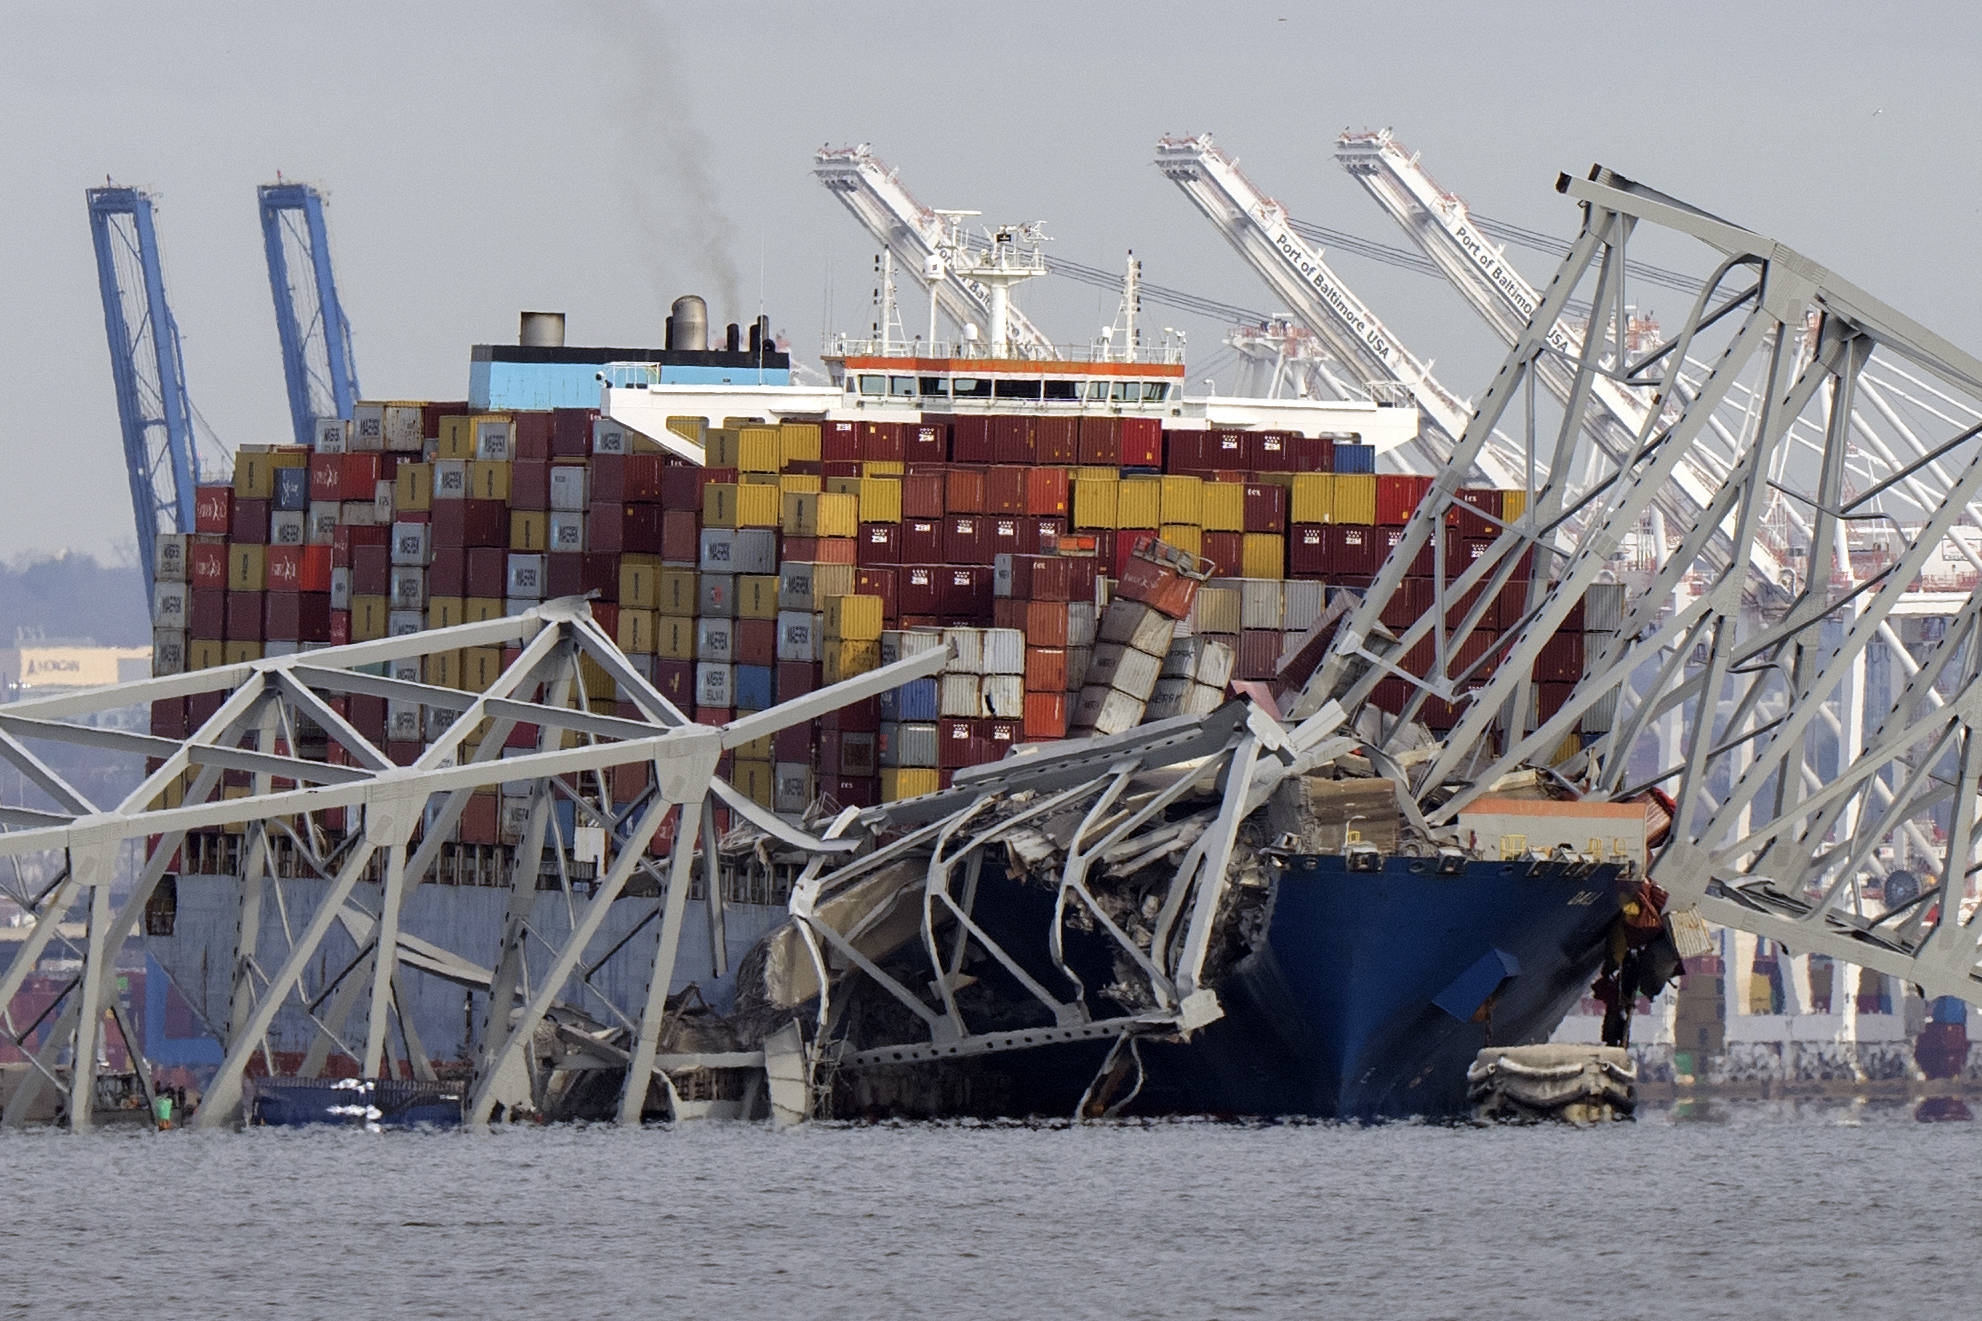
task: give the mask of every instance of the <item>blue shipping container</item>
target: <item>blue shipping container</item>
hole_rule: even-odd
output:
[[[755,711],[768,709],[775,704],[773,697],[773,684],[774,668],[770,666],[737,664],[734,668],[735,672],[734,706],[739,710]]]
[[[309,499],[309,474],[307,468],[278,468],[274,470],[273,508],[278,511],[302,512],[307,510]]]
[[[1334,471],[1338,473],[1366,474],[1375,472],[1375,450],[1373,446],[1349,443],[1337,443],[1334,449]]]

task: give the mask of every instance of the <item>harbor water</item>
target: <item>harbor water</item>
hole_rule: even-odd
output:
[[[1646,1109],[1638,1122],[1597,1129],[1164,1123],[1132,1126],[820,1125],[781,1135],[764,1126],[707,1124],[672,1133],[565,1127],[468,1134],[285,1130],[150,1135],[23,1133],[3,1140],[11,1205],[4,1234],[7,1315],[877,1317],[1774,1317],[1967,1314],[1982,1276],[1964,1233],[1982,1137],[1977,1124],[1920,1124],[1903,1105],[1777,1102]]]

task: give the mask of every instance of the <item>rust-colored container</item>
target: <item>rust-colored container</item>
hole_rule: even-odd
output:
[[[899,525],[899,562],[906,564],[935,564],[944,562],[943,543],[943,527],[947,517],[931,518],[911,518]]]
[[[945,478],[942,472],[911,473],[902,478],[902,511],[904,518],[940,518],[945,512]]]
[[[998,465],[989,468],[985,475],[985,487],[983,512],[994,514],[1022,514],[1027,512],[1027,477],[1034,469],[1028,467],[1008,465]]]
[[[1171,566],[1131,553],[1124,562],[1116,590],[1120,597],[1145,603],[1174,620],[1188,617],[1199,580],[1183,575]]]
[[[1035,459],[1037,463],[1055,465],[1069,465],[1079,462],[1079,419],[1072,417],[1040,417],[1034,422]]]
[[[1193,429],[1165,429],[1164,434],[1165,472],[1182,475],[1199,474],[1206,469],[1203,459],[1206,432]]]
[[[1068,530],[1068,519],[1064,517],[1036,517],[1028,516],[1021,519],[1019,537],[1021,553],[1031,554],[1044,553],[1049,542],[1055,544]]]
[[[945,513],[986,513],[987,480],[985,468],[965,465],[954,465],[945,473]]]
[[[1461,489],[1454,494],[1455,503],[1446,510],[1446,521],[1448,526],[1458,531],[1462,537],[1492,539],[1499,535],[1500,529],[1494,519],[1498,519],[1502,512],[1502,491],[1492,488],[1469,488]]]
[[[915,424],[902,424],[904,439],[904,460],[909,463],[924,462],[942,463],[948,461],[950,428],[948,422],[934,421],[925,417],[922,422]]]
[[[1269,680],[1276,676],[1276,664],[1283,646],[1283,636],[1280,631],[1269,629],[1245,630],[1240,633],[1234,670],[1234,677],[1251,680]]]
[[[1275,431],[1258,431],[1249,434],[1248,459],[1247,467],[1252,471],[1262,473],[1292,471],[1286,433]]]
[[[232,527],[233,490],[228,486],[204,486],[197,488],[195,500],[195,531],[201,533],[228,534]]]
[[[897,589],[899,569],[893,564],[862,567],[857,570],[855,577],[855,592],[864,596],[877,596],[881,598],[884,621],[891,627],[898,616],[898,593]]]
[[[938,616],[942,611],[942,589],[938,578],[944,566],[931,563],[903,565],[898,580],[898,602],[904,627],[908,626],[906,620],[911,616]]]
[[[1064,694],[1067,687],[1067,660],[1064,645],[1027,646],[1025,662],[1025,682],[1028,692],[1050,692]]]
[[[905,445],[902,431],[904,423],[865,421],[859,424],[859,458],[865,461],[902,461],[905,457]]]
[[[951,428],[950,459],[958,463],[983,464],[994,462],[990,437],[990,417],[983,415],[958,415],[953,420]]]
[[[1027,740],[1050,740],[1064,738],[1067,731],[1067,696],[1066,692],[1028,691],[1025,696],[1023,732]]]
[[[1244,487],[1244,531],[1255,533],[1284,533],[1286,528],[1286,506],[1288,491],[1284,485],[1255,483]]]
[[[861,459],[861,440],[858,423],[851,420],[822,422],[821,445],[821,459],[826,462],[843,461],[857,461]]]
[[[1213,563],[1215,576],[1234,577],[1241,576],[1244,534],[1236,532],[1205,532],[1201,538],[1201,555]]]
[[[989,563],[990,550],[985,516],[977,514],[961,514],[951,513],[942,520],[943,549],[942,562],[950,564],[967,564]]]
[[[1412,475],[1394,474],[1378,474],[1376,478],[1376,523],[1381,526],[1401,527],[1409,521],[1418,504],[1430,490],[1432,478]]]
[[[993,515],[983,516],[987,541],[986,553],[993,558],[1002,554],[1021,554],[1022,537],[1021,524],[1026,520],[1020,515]]]
[[[1022,626],[1025,632],[1028,645],[1062,649],[1068,645],[1069,623],[1069,611],[1067,602],[1032,600],[1024,603],[1025,611]]]
[[[1080,465],[1115,467],[1121,466],[1121,419],[1114,416],[1084,416],[1079,420],[1078,461]]]
[[[1120,462],[1123,467],[1139,466],[1161,468],[1163,461],[1163,436],[1160,418],[1126,417],[1121,420]]]
[[[855,562],[861,565],[890,565],[899,563],[901,556],[901,535],[904,525],[895,523],[869,523],[860,525]]]
[[[1324,532],[1329,545],[1326,555],[1326,573],[1330,575],[1373,575],[1379,570],[1388,545],[1387,538],[1376,528],[1350,524],[1326,525]]]

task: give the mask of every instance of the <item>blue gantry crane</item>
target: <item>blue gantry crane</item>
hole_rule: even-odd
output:
[[[258,187],[261,222],[296,444],[311,445],[314,419],[321,417],[351,418],[360,393],[351,344],[350,326],[339,301],[333,275],[321,192],[308,185],[280,181]]]
[[[150,195],[138,189],[112,185],[87,190],[88,207],[143,574],[149,601],[153,584],[155,542],[160,533],[192,531],[199,467],[178,331],[167,303]]]

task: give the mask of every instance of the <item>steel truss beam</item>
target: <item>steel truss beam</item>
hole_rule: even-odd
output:
[[[0,1007],[8,1004],[72,908],[90,913],[85,966],[37,1063],[32,1086],[18,1089],[6,1119],[19,1123],[41,1086],[63,1089],[71,1128],[90,1127],[99,1019],[113,1000],[115,960],[189,831],[246,828],[240,881],[244,921],[224,1060],[196,1116],[203,1128],[237,1121],[246,1073],[285,1004],[300,1004],[317,1023],[318,1037],[302,1072],[314,1075],[332,1049],[359,1049],[362,1074],[379,1078],[393,1069],[389,1027],[396,1016],[415,1075],[432,1074],[402,1001],[406,969],[490,987],[490,1010],[476,1058],[470,1120],[485,1124],[544,1016],[564,1000],[592,937],[636,870],[653,870],[647,846],[670,813],[682,815],[667,866],[650,986],[621,1119],[638,1123],[673,968],[698,835],[713,894],[710,794],[741,800],[715,777],[722,751],[940,670],[948,653],[932,650],[721,727],[688,722],[621,654],[578,599],[547,602],[518,616],[14,704],[0,725],[0,750],[54,806],[12,811],[0,854],[49,856],[56,879],[35,911],[33,931],[0,976]],[[509,880],[516,896],[489,971],[400,933],[400,911],[412,888],[432,878],[444,845],[474,791],[525,783],[535,805]],[[578,921],[535,968],[519,1010],[526,928],[553,799],[617,767],[643,764],[652,772],[646,797],[615,815],[605,794],[580,806],[604,826],[610,853]],[[255,962],[261,893],[272,881],[269,839],[321,839],[325,812],[342,808],[349,835],[327,858],[306,846],[297,855],[322,882],[321,894],[273,973]],[[25,745],[38,740],[86,742],[155,761],[139,788],[115,808],[98,808],[48,770]],[[395,765],[325,700],[351,691],[422,703],[435,736],[412,765]],[[365,668],[472,646],[510,647],[510,659],[484,692],[469,692],[379,678]],[[198,696],[218,707],[184,742],[66,724],[69,719],[170,698]],[[642,718],[598,716],[588,710],[581,661],[603,668]],[[309,991],[303,984],[332,930],[348,933],[359,952],[331,984]],[[154,840],[130,897],[112,914],[107,895],[125,846]],[[375,873],[382,881],[377,915],[353,905],[354,890]],[[368,1004],[362,1047],[344,1046],[345,1019]],[[250,776],[247,796],[216,798],[227,772]],[[534,745],[504,750],[518,724],[538,727]],[[571,840],[554,846],[560,876],[569,875]],[[649,949],[627,940],[613,952],[623,958]],[[793,841],[811,837],[779,824]]]
[[[1970,597],[1925,654],[1896,660],[1905,681],[1876,703],[1854,676],[1875,646],[1903,653],[1893,622],[1913,583],[1982,490],[1982,362],[1785,246],[1600,168],[1558,187],[1583,205],[1583,227],[1492,383],[1468,432],[1362,605],[1341,626],[1311,689],[1355,710],[1385,678],[1403,678],[1412,696],[1383,741],[1403,751],[1408,721],[1433,699],[1460,705],[1450,736],[1416,771],[1411,790],[1436,828],[1510,772],[1547,765],[1595,797],[1627,797],[1654,783],[1673,793],[1678,816],[1650,871],[1670,892],[1711,919],[1910,980],[1926,992],[1982,1003],[1971,888],[1976,866],[1982,757],[1974,749],[1982,649],[1982,597]],[[1538,721],[1531,696],[1533,668],[1624,539],[1700,451],[1718,408],[1742,394],[1754,401],[1718,487],[1673,527],[1678,545],[1612,633],[1584,634],[1584,675],[1557,713]],[[1547,477],[1525,510],[1463,571],[1444,562],[1442,534],[1471,458],[1543,372],[1571,379]],[[1644,224],[1693,238],[1713,251],[1716,263],[1677,333],[1633,362],[1617,326],[1566,342],[1555,329],[1576,290],[1589,284],[1594,308],[1625,306],[1628,242]],[[1864,368],[1873,355],[1904,365],[1950,406],[1883,482],[1854,491],[1849,469]],[[1822,438],[1804,477],[1810,572],[1782,607],[1758,623],[1743,623],[1743,579],[1768,501],[1783,493],[1789,447]],[[1904,486],[1926,514],[1890,563],[1854,566],[1844,533],[1887,489]],[[1621,455],[1578,453],[1577,427],[1604,379],[1649,394],[1653,404]],[[1863,900],[1861,882],[1880,872],[1878,848],[1928,843],[1929,895],[1889,912]],[[1378,616],[1422,549],[1434,547],[1439,607],[1393,638]],[[1496,635],[1481,625],[1487,604],[1509,583],[1526,593],[1522,624]],[[1680,717],[1678,752],[1645,771],[1653,721]],[[1616,702],[1615,715],[1577,743],[1587,716]],[[1416,647],[1434,659],[1422,678],[1401,662]],[[1690,358],[1711,364],[1698,381],[1680,388]],[[1855,703],[1872,708],[1861,741]]]

